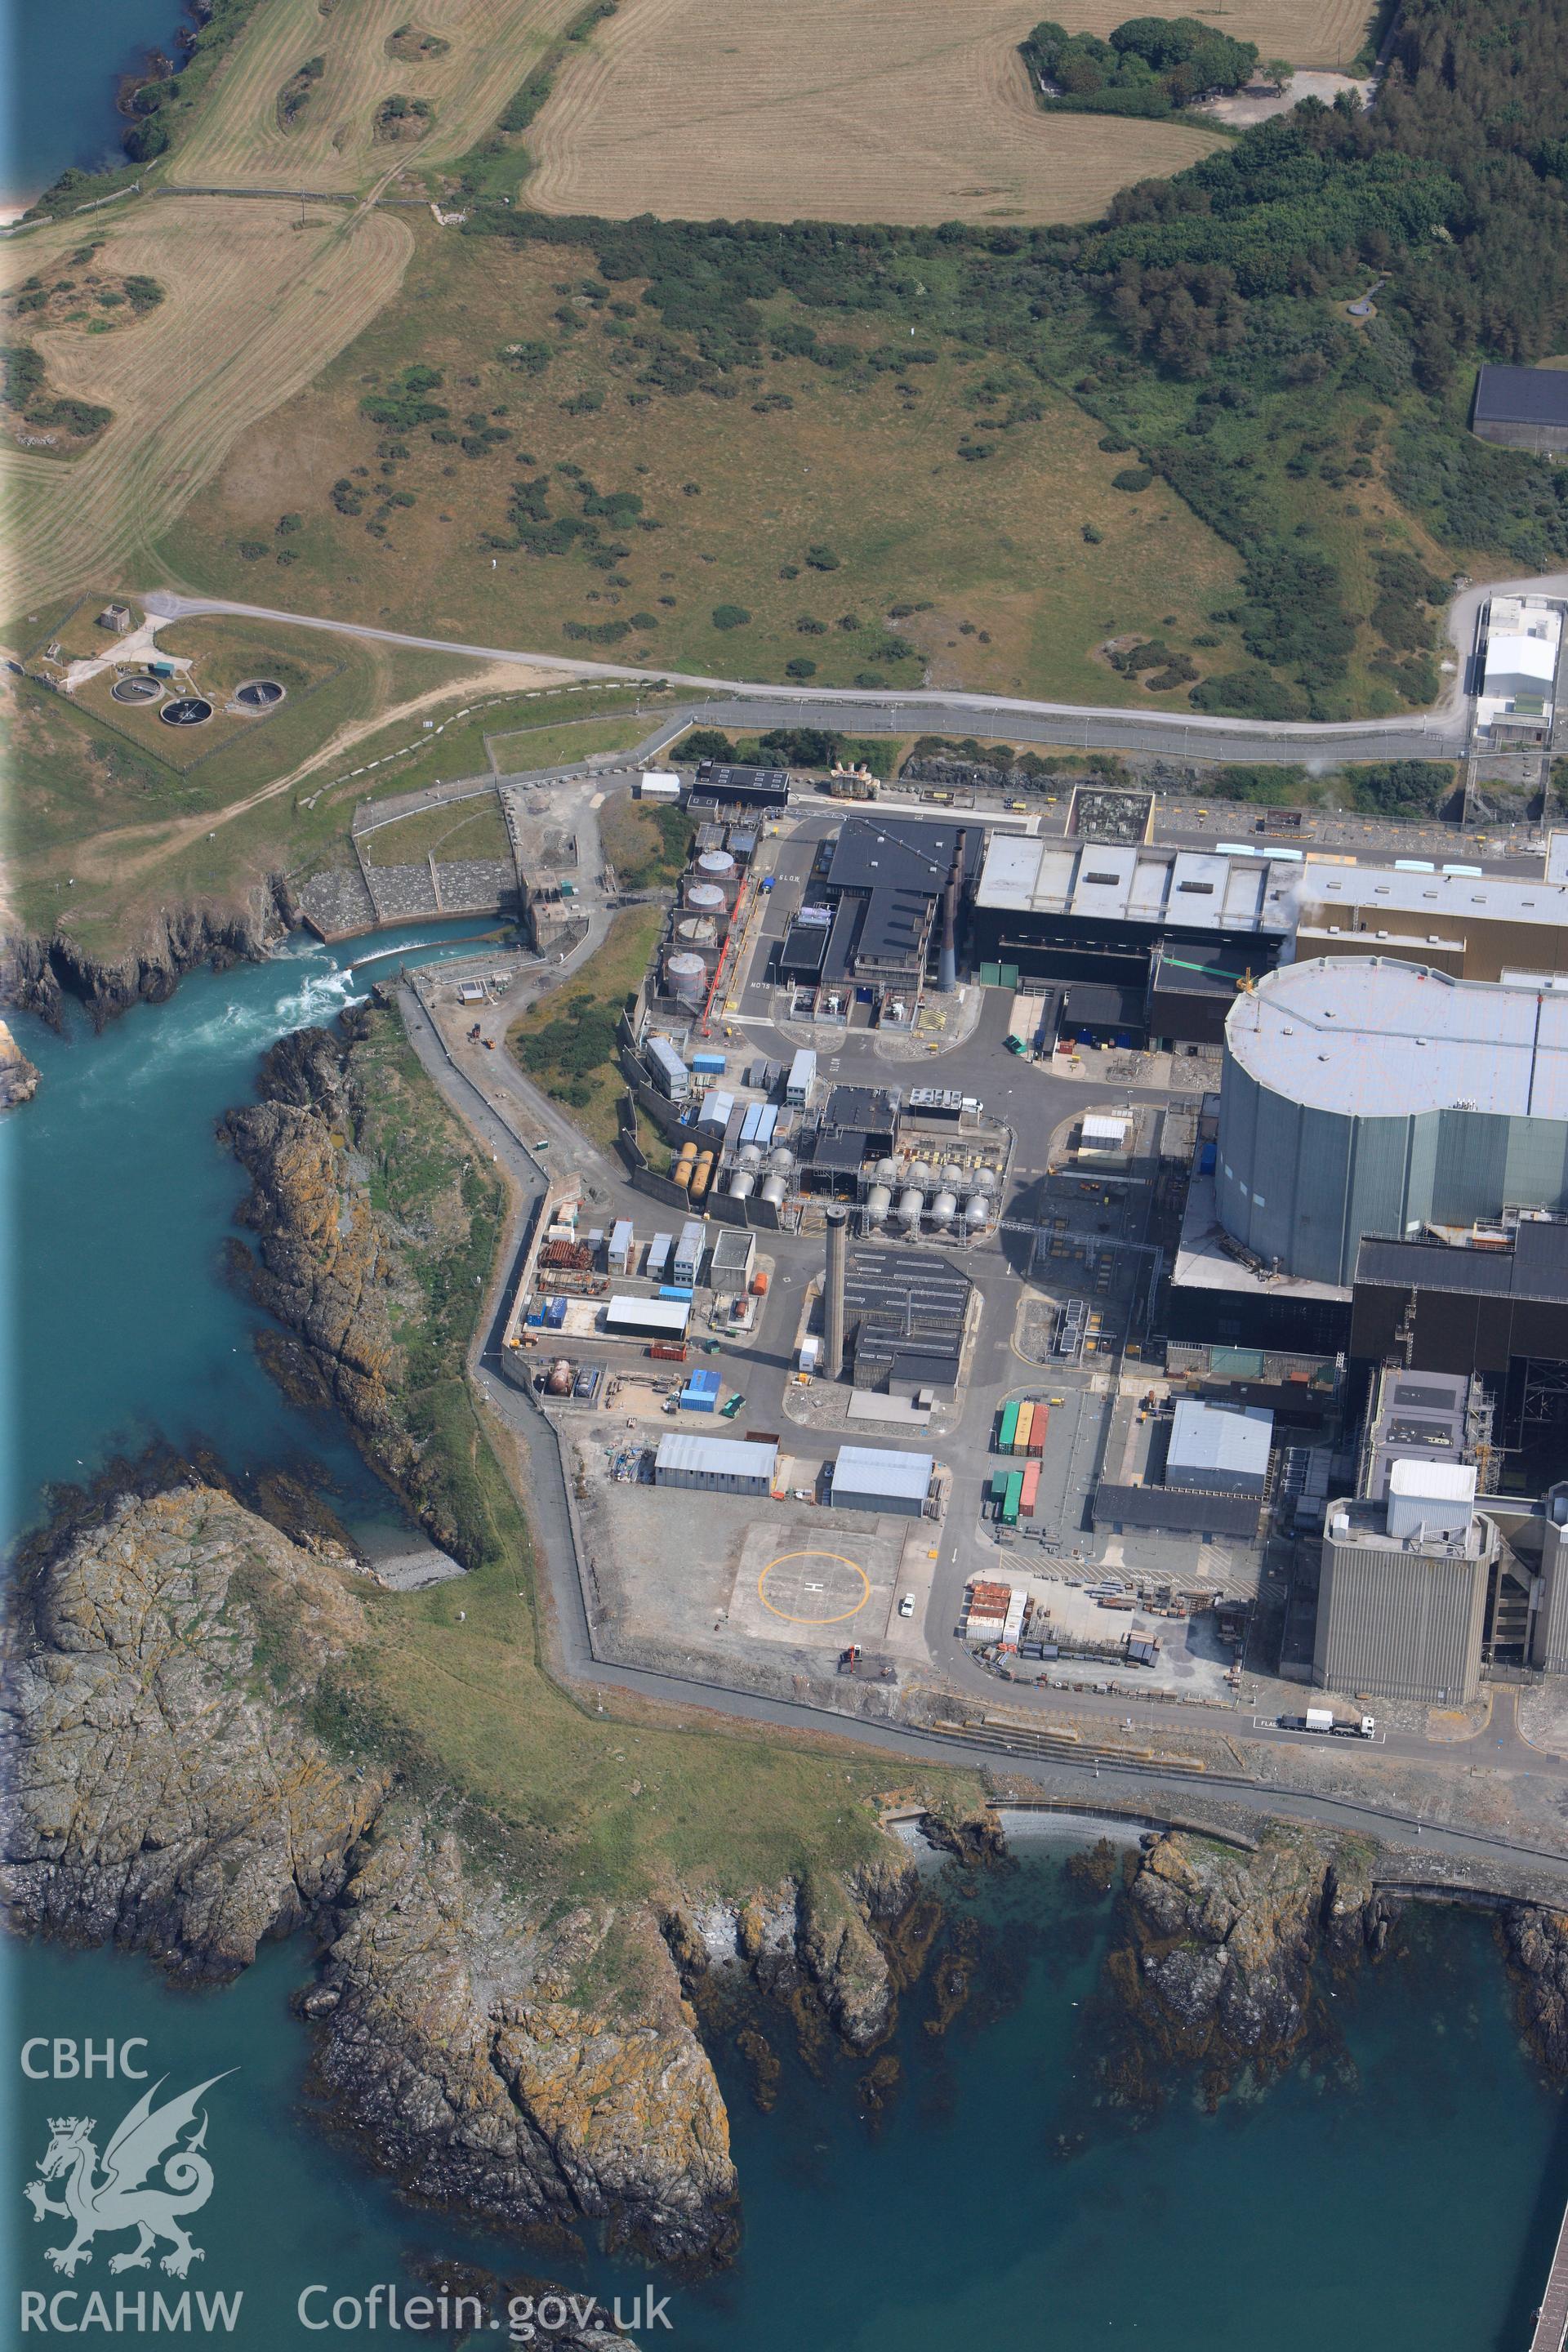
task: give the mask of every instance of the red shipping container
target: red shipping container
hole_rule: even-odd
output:
[[[1049,1418],[1049,1406],[1043,1402],[1036,1402],[1031,1425],[1028,1450],[1030,1456],[1038,1457],[1043,1455]]]
[[[1022,1475],[1022,1486],[1020,1497],[1020,1511],[1022,1515],[1032,1517],[1036,1511],[1041,1466],[1037,1460],[1030,1459]]]

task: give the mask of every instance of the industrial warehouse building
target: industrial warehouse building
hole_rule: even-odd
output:
[[[1568,372],[1553,369],[1484,363],[1479,369],[1472,416],[1472,429],[1478,437],[1494,444],[1542,455],[1568,457]]]
[[[928,1454],[901,1453],[895,1450],[841,1445],[832,1471],[830,1500],[835,1507],[862,1508],[884,1514],[918,1517],[922,1515],[934,1471],[934,1459]]]
[[[1239,1494],[1261,1497],[1267,1482],[1274,1415],[1264,1409],[1181,1398],[1175,1403],[1163,1476],[1167,1486],[1212,1494]]]
[[[1487,982],[1568,973],[1568,885],[1557,878],[1524,879],[1450,867],[1438,871],[1416,863],[1403,868],[1354,868],[1309,861],[1300,875],[1296,959],[1401,956],[1456,977]]]
[[[674,1340],[685,1338],[690,1315],[689,1301],[616,1295],[609,1299],[605,1309],[605,1330],[608,1335],[660,1340]]]
[[[1321,960],[1283,967],[1237,999],[1226,1021],[1215,1192],[1220,1225],[1263,1269],[1336,1286],[1350,1284],[1363,1234],[1419,1233],[1427,1224],[1467,1227],[1499,1216],[1506,1204],[1568,1210],[1568,992],[1458,981],[1424,967],[1383,958],[1363,965]]]
[[[947,1398],[957,1389],[973,1287],[967,1276],[940,1253],[903,1246],[894,1249],[856,1249],[849,1256],[845,1286],[846,1339],[853,1363],[854,1386],[913,1398],[925,1389]]]
[[[956,861],[961,870],[961,897],[978,877],[984,835],[978,824],[967,829],[918,819],[857,816],[847,819],[826,852],[824,869],[779,949],[777,978],[831,994],[855,994],[877,1006],[880,1021],[908,1026],[914,1020],[939,938],[942,895]]]
[[[1500,1541],[1493,1520],[1475,1511],[1476,1473],[1471,1465],[1395,1462],[1386,1500],[1356,1499],[1331,1507],[1323,1545],[1312,1676],[1318,1686],[1433,1704],[1464,1705],[1474,1697],[1479,1684],[1487,1603]]]
[[[737,1441],[671,1433],[661,1437],[655,1460],[656,1485],[766,1497],[773,1493],[779,1448],[774,1443]]]

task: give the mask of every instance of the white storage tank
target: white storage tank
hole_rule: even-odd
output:
[[[957,1193],[963,1182],[963,1171],[957,1162],[948,1162],[942,1167],[938,1180],[942,1190]]]
[[[708,982],[707,967],[701,956],[693,952],[684,950],[666,956],[664,970],[668,992],[679,1001],[694,1005],[700,1004],[706,993]]]
[[[874,1173],[876,1181],[880,1184],[890,1186],[897,1182],[899,1176],[898,1162],[892,1157],[884,1157],[877,1164]]]
[[[674,936],[683,948],[689,950],[714,946],[717,942],[717,925],[712,918],[708,916],[690,916],[679,919],[674,927]]]
[[[907,1181],[911,1186],[919,1187],[922,1192],[930,1189],[933,1181],[933,1172],[930,1164],[921,1160],[915,1160],[910,1165],[907,1171]]]
[[[759,1198],[775,1208],[781,1207],[786,1198],[788,1188],[787,1178],[775,1172],[765,1177],[761,1185]]]
[[[726,908],[725,892],[717,883],[702,880],[686,884],[683,903],[692,911],[708,915],[717,919],[722,916]]]
[[[739,1201],[748,1199],[757,1185],[755,1169],[741,1167],[736,1169],[730,1179],[727,1190],[729,1198]]]
[[[989,1221],[989,1204],[983,1195],[977,1192],[971,1195],[964,1208],[964,1223],[972,1231],[978,1232],[985,1227]]]
[[[735,859],[728,852],[720,850],[702,853],[696,861],[697,870],[703,878],[716,883],[735,877]]]
[[[770,1153],[768,1164],[771,1171],[786,1176],[793,1172],[795,1164],[794,1154],[788,1147],[780,1145]]]
[[[951,1225],[957,1212],[957,1197],[952,1191],[944,1189],[937,1193],[931,1204],[931,1213],[933,1223],[939,1226],[945,1227]]]
[[[885,1223],[891,1206],[891,1190],[886,1183],[873,1183],[868,1193],[866,1205],[868,1219],[872,1224],[879,1225]]]
[[[900,1222],[907,1225],[918,1225],[922,1211],[924,1195],[918,1187],[910,1185],[902,1192],[898,1202],[897,1213]]]
[[[972,1186],[974,1192],[981,1195],[988,1195],[994,1192],[997,1181],[994,1172],[990,1168],[981,1167],[975,1171],[972,1180]]]

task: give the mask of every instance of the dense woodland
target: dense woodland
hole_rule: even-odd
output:
[[[1037,25],[1021,49],[1045,109],[1105,112],[1156,119],[1167,117],[1204,95],[1232,91],[1247,83],[1258,61],[1256,45],[1234,39],[1195,19],[1147,16],[1121,23],[1104,40],[1089,33],[1072,34],[1050,19]]]
[[[479,202],[468,232],[591,247],[605,281],[645,280],[632,343],[640,383],[672,395],[733,396],[732,372],[787,352],[850,373],[917,367],[941,334],[987,364],[973,396],[980,415],[961,455],[984,456],[984,433],[1028,422],[1030,381],[1069,393],[1110,427],[1104,446],[1135,452],[1243,554],[1247,600],[1237,611],[1253,666],[1193,689],[1204,706],[1283,716],[1348,714],[1342,681],[1358,625],[1369,620],[1380,645],[1373,669],[1393,697],[1421,703],[1436,691],[1432,622],[1449,583],[1394,549],[1378,557],[1372,610],[1354,610],[1333,555],[1289,491],[1306,478],[1334,487],[1380,471],[1455,555],[1542,569],[1568,556],[1568,467],[1476,443],[1467,427],[1476,367],[1482,357],[1525,361],[1568,350],[1568,0],[1408,0],[1376,112],[1310,100],[1249,131],[1175,179],[1133,185],[1089,229],[573,221]],[[887,317],[889,340],[869,349],[834,328],[847,313]],[[1375,319],[1354,326],[1344,305],[1382,273]]]

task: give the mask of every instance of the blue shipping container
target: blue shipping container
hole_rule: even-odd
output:
[[[1199,1171],[1204,1173],[1212,1173],[1215,1165],[1216,1147],[1212,1141],[1202,1146],[1199,1157]]]
[[[690,1301],[693,1297],[693,1288],[689,1286],[668,1285],[660,1286],[658,1295],[660,1299]]]
[[[695,1073],[722,1076],[725,1066],[725,1056],[721,1053],[706,1051],[692,1054],[690,1066]]]

